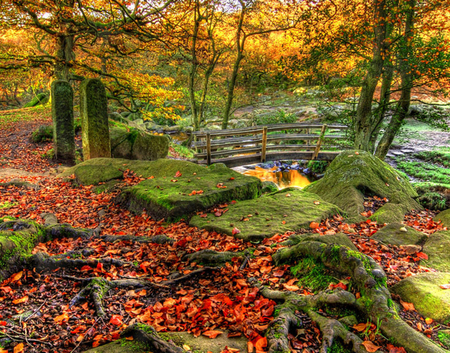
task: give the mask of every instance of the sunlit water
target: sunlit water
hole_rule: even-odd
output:
[[[270,169],[265,169],[257,166],[254,170],[247,170],[242,174],[258,177],[262,181],[269,181],[273,182],[281,189],[289,187],[294,187],[303,188],[311,183],[305,175],[301,174],[301,172],[297,170],[282,171],[276,172],[277,166]]]

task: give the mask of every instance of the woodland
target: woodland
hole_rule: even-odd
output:
[[[0,0],[0,353],[41,352],[217,352],[386,353],[450,351],[450,216],[450,164],[448,116],[450,60],[450,2],[445,0],[224,0],[94,0]],[[206,168],[193,162],[189,144],[195,131],[304,121],[348,125],[342,153],[332,162],[318,161],[307,165],[321,177],[305,188],[277,188],[218,164]],[[110,133],[121,129],[133,137],[144,135],[169,141],[164,158],[103,158],[83,159],[79,85],[87,79],[100,79],[106,89]],[[75,162],[65,164],[55,158],[50,85],[57,79],[70,83],[74,93]],[[170,130],[185,136],[183,144],[166,136]]]

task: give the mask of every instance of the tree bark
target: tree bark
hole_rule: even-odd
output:
[[[394,138],[400,129],[407,114],[410,106],[411,96],[411,92],[413,84],[413,76],[408,59],[412,57],[413,53],[412,42],[414,27],[414,20],[416,0],[408,0],[408,8],[406,16],[404,39],[405,43],[404,47],[400,49],[399,65],[401,78],[401,97],[397,105],[396,111],[389,124],[380,142],[377,147],[375,155],[383,161],[388,152]]]
[[[370,139],[373,126],[372,103],[373,97],[382,72],[384,61],[384,49],[387,30],[387,24],[385,20],[386,16],[386,0],[374,0],[374,19],[376,22],[374,30],[374,45],[372,57],[367,74],[363,82],[359,101],[357,111],[355,126],[355,140],[354,147],[361,150],[370,151]]]

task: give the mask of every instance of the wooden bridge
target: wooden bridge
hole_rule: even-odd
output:
[[[269,161],[284,160],[332,160],[344,149],[335,141],[346,139],[345,131],[349,128],[344,125],[334,125],[303,123],[293,123],[291,124],[277,124],[234,129],[194,132],[195,140],[191,146],[198,151],[194,156],[197,163],[209,165],[215,163],[223,163],[229,167],[251,164]]]

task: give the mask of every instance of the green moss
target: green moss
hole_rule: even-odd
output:
[[[333,341],[333,343],[331,347],[327,349],[327,353],[351,353],[352,351],[353,350],[349,348],[344,345],[341,339],[338,338]]]
[[[397,168],[403,171],[408,175],[426,182],[443,183],[448,184],[450,179],[450,170],[446,167],[442,167],[428,163],[413,161],[401,161],[397,163]]]
[[[19,203],[12,202],[14,203],[12,203],[8,201],[3,202],[5,203],[0,203],[0,209],[4,209],[4,210],[12,207],[18,204]]]
[[[385,197],[389,199],[391,203],[398,204],[402,204],[407,210],[420,209],[420,205],[413,198],[419,196],[409,182],[405,179],[396,171],[386,163],[373,156],[369,153],[361,151],[347,151],[342,153],[330,164],[323,178],[318,181],[313,183],[305,188],[306,191],[318,194],[326,201],[336,204],[347,213],[350,219],[359,220],[364,220],[360,214],[364,211],[364,196],[372,196],[376,195],[383,198]]]
[[[450,348],[450,330],[442,330],[438,332],[438,338],[440,342],[448,348]]]
[[[296,265],[290,268],[292,274],[299,279],[298,283],[308,288],[313,292],[317,292],[326,289],[331,282],[336,282],[336,278],[330,275],[325,266],[322,262],[318,262],[311,257],[305,257],[300,260]]]

